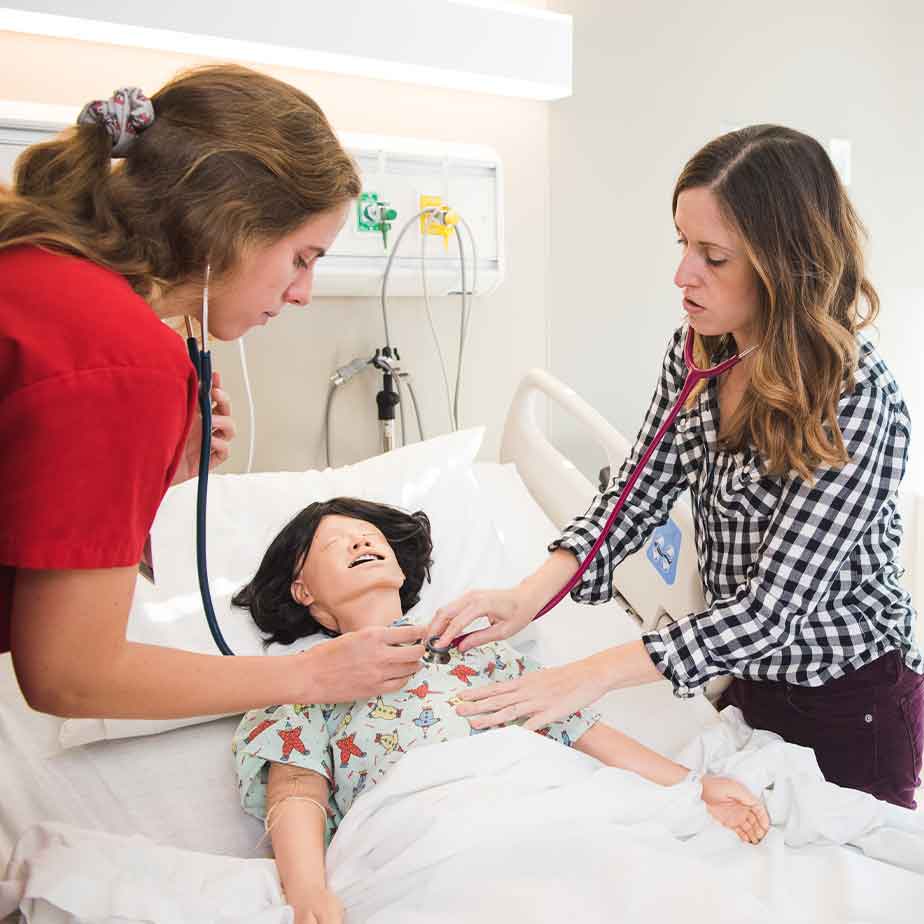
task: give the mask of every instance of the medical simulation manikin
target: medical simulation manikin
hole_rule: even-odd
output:
[[[232,740],[242,805],[246,811],[266,820],[288,901],[298,910],[337,901],[324,886],[323,844],[358,797],[381,780],[410,750],[476,734],[479,730],[455,710],[459,691],[499,680],[514,679],[540,666],[505,642],[495,642],[427,662],[401,688],[369,700],[325,705],[282,704],[246,713]],[[234,600],[248,607],[258,624],[274,640],[292,640],[296,634],[361,632],[364,628],[405,622],[430,564],[429,522],[423,513],[411,515],[382,505],[342,498],[305,508],[274,539],[253,581]],[[681,782],[690,772],[599,721],[598,715],[585,709],[538,732],[616,767],[631,770],[663,786]],[[759,801],[736,781],[705,776],[702,796],[713,816],[746,841],[757,843],[768,830],[768,816]]]

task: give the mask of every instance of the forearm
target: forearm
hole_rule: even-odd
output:
[[[681,781],[689,773],[688,768],[669,759],[648,748],[632,738],[603,723],[598,722],[576,740],[574,747],[610,766],[631,771],[653,782],[666,786],[673,785]]]
[[[42,663],[30,663],[30,675],[46,678],[46,682],[20,681],[32,708],[66,717],[135,718],[160,719],[239,712],[284,702],[314,702],[311,692],[311,652],[276,658],[209,655],[127,641],[102,658],[57,657],[49,651]]]
[[[131,642],[126,639],[126,626],[137,574],[133,568],[92,571],[17,571],[11,629],[13,662],[22,692],[33,709],[63,716],[159,719],[232,712],[287,702],[325,702],[331,684],[323,653],[316,650],[281,658],[223,657]]]
[[[325,821],[314,803],[290,800],[280,806],[275,815],[271,832],[272,844],[278,870],[287,903],[296,907],[309,904],[314,894],[326,888],[325,869]]]
[[[525,605],[534,613],[538,612],[570,579],[578,569],[579,563],[575,555],[566,549],[560,548],[552,552],[539,569],[520,583],[517,589]]]
[[[277,867],[287,902],[296,907],[309,906],[313,897],[326,888],[325,867],[325,846],[326,816],[320,807],[327,804],[329,789],[327,782],[317,774],[297,768],[273,764],[270,769],[267,796],[267,818]]]
[[[642,641],[638,640],[611,647],[588,657],[585,661],[589,672],[598,678],[603,692],[650,683],[665,679],[652,661]]]

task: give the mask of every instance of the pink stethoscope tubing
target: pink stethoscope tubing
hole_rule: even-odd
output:
[[[757,347],[752,347],[710,368],[700,369],[695,364],[693,355],[694,331],[690,326],[687,332],[684,349],[684,359],[687,370],[686,379],[673,407],[665,419],[626,482],[599,536],[573,576],[543,607],[532,619],[538,619],[554,608],[579,582],[608,536],[618,515],[635,483],[691,392],[702,381],[714,378],[731,369]],[[457,646],[464,638],[474,633],[468,632],[452,640],[451,647]]]

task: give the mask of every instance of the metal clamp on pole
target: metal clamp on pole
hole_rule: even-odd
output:
[[[372,360],[372,364],[383,373],[383,380],[382,389],[376,394],[376,401],[378,409],[378,417],[381,428],[383,451],[387,452],[395,449],[395,409],[400,403],[400,397],[396,388],[395,377],[401,373],[398,363],[400,359],[397,349],[387,346],[377,350]]]

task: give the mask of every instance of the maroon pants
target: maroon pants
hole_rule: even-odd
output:
[[[825,779],[844,787],[866,791],[878,798],[908,808],[915,808],[914,790],[920,785],[924,739],[924,677],[906,668],[898,651],[892,651],[863,667],[819,687],[804,687],[781,682],[759,682],[735,678],[721,697],[719,706],[737,705],[750,727],[772,731],[791,743],[812,748]]]

